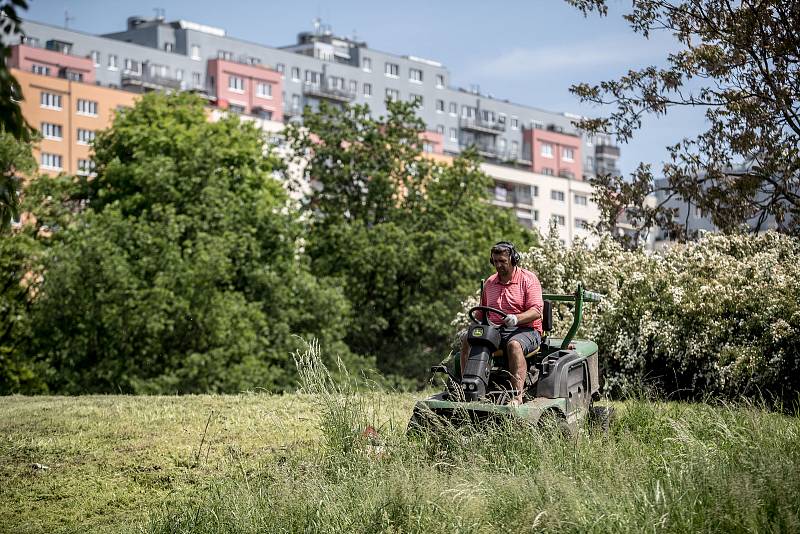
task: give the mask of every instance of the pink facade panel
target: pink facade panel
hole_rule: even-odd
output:
[[[424,144],[428,146],[425,147],[426,152],[437,154],[443,154],[443,135],[437,132],[430,131],[426,131],[421,134]]]
[[[28,72],[55,77],[67,78],[91,84],[95,83],[95,68],[92,59],[74,56],[51,50],[21,45],[16,45],[11,47],[10,67]]]
[[[526,146],[526,150],[530,150],[533,172],[549,175],[560,176],[572,179],[583,180],[581,145],[581,140],[578,136],[570,135],[555,131],[540,129],[525,129],[523,133],[523,141]]]
[[[279,72],[257,65],[247,65],[219,59],[213,59],[208,61],[208,74],[213,77],[212,85],[214,89],[218,107],[228,109],[233,107],[242,113],[256,115],[269,120],[278,121],[283,121],[282,77]]]

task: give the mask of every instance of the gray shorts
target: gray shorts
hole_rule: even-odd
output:
[[[501,339],[500,348],[505,352],[507,343],[512,340],[519,342],[522,347],[524,354],[529,354],[535,351],[541,343],[541,337],[538,331],[530,327],[513,327],[515,328],[502,327],[500,330]],[[459,338],[462,343],[466,343],[467,335],[467,329],[460,333]]]
[[[534,352],[539,346],[541,342],[541,338],[538,331],[531,327],[518,327],[510,328],[504,327],[500,329],[501,339],[500,348],[505,352],[508,342],[513,340],[518,342],[522,347],[524,355]]]

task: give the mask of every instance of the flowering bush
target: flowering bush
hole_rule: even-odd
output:
[[[605,294],[603,303],[586,305],[580,336],[597,340],[605,370],[606,390],[617,395],[642,386],[653,386],[667,394],[683,397],[761,395],[768,398],[796,400],[800,383],[800,240],[771,232],[760,235],[708,235],[694,243],[674,246],[661,252],[627,251],[606,237],[591,249],[583,241],[566,248],[553,234],[522,255],[521,265],[537,273],[546,293],[572,293],[580,280],[587,289]],[[564,333],[573,319],[569,307],[562,305],[554,309],[554,334]]]

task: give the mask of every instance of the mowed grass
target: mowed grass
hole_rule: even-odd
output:
[[[0,398],[0,529],[11,532],[437,532],[800,532],[800,418],[748,406],[670,403],[638,399],[616,404],[618,416],[608,435],[585,428],[574,438],[517,424],[477,429],[439,428],[435,433],[409,440],[404,430],[413,405],[412,395],[358,391],[348,383],[336,385],[310,357],[302,380],[307,393],[292,395],[245,394],[236,396],[27,398]],[[378,438],[363,435],[367,424],[377,428]],[[32,468],[32,464],[47,464],[48,470]]]

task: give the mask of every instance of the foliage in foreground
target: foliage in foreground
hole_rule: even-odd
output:
[[[546,291],[572,293],[579,281],[587,288],[607,295],[600,305],[588,305],[580,335],[597,340],[605,368],[607,391],[617,395],[644,385],[671,396],[701,398],[720,395],[737,400],[741,395],[795,403],[800,392],[800,263],[800,240],[770,231],[762,235],[708,235],[697,242],[676,246],[655,254],[625,250],[608,237],[591,249],[581,243],[565,248],[553,234],[542,245],[523,254],[522,264],[537,272]],[[573,317],[564,306],[554,316],[554,332],[565,332]]]
[[[707,130],[694,138],[685,138],[668,147],[670,159],[656,174],[665,178],[656,182],[650,165],[641,164],[628,180],[618,176],[599,176],[594,182],[599,191],[593,197],[603,213],[603,227],[613,231],[620,213],[627,208],[626,218],[643,232],[657,224],[685,238],[686,233],[674,210],[663,203],[651,208],[645,202],[647,196],[659,190],[666,199],[675,196],[701,209],[721,229],[729,231],[750,220],[758,231],[772,220],[780,230],[798,234],[800,209],[800,86],[797,82],[800,70],[800,11],[795,0],[744,1],[728,0],[636,0],[624,16],[633,31],[648,39],[651,33],[669,32],[675,39],[677,51],[666,56],[663,68],[652,66],[628,71],[623,77],[594,85],[583,82],[570,89],[584,101],[614,106],[609,118],[579,120],[579,126],[591,132],[609,132],[625,143],[642,125],[643,116],[665,116],[670,110],[690,107],[704,113]],[[586,13],[593,11],[607,15],[608,0],[566,0]],[[745,162],[745,169],[735,168]]]
[[[175,505],[168,503],[151,520],[146,532],[443,532],[639,532],[646,530],[673,532],[798,531],[800,523],[795,497],[800,489],[800,450],[795,445],[800,435],[799,419],[763,412],[751,407],[668,404],[644,401],[628,401],[609,436],[584,433],[575,441],[565,440],[560,434],[512,425],[478,429],[443,428],[438,435],[408,440],[404,434],[404,420],[381,426],[371,397],[356,394],[352,386],[333,383],[311,348],[299,361],[306,369],[303,386],[316,397],[324,442],[310,454],[298,450],[236,477],[217,480],[190,501]],[[360,432],[366,423],[375,425],[383,436],[379,448]]]

